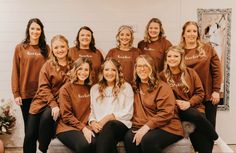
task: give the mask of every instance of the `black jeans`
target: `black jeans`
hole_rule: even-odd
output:
[[[49,145],[55,133],[55,122],[52,117],[51,112],[51,108],[47,107],[45,110],[38,114],[29,114],[27,125],[27,127],[25,135],[23,147],[24,153],[36,153],[36,149],[37,139],[39,143],[39,150],[43,152],[44,153],[46,153]]]
[[[84,136],[82,131],[78,131],[74,130],[72,131],[68,131],[57,134],[57,138],[65,145],[76,153],[95,153],[95,150],[92,150],[92,145],[88,143]]]
[[[24,132],[26,132],[27,122],[29,114],[29,111],[32,100],[32,98],[28,99],[22,99],[22,105],[20,106],[22,113],[24,124]]]
[[[122,141],[125,135],[128,130],[128,129],[125,124],[117,120],[114,120],[107,122],[102,129],[99,134],[96,135],[95,145],[97,146],[92,148],[96,148],[96,153],[117,153],[117,149],[116,146],[119,141]]]
[[[200,153],[211,153],[213,148],[214,140],[218,139],[218,135],[215,130],[211,123],[209,122],[205,116],[205,114],[198,111],[198,110],[194,108],[190,108],[182,112],[180,109],[179,115],[182,121],[188,121],[194,123],[196,127],[195,131],[191,134],[190,135],[190,139],[194,149]]]
[[[182,137],[165,131],[158,128],[157,128],[147,132],[143,137],[140,144],[137,147],[135,143],[133,143],[133,140],[135,133],[133,133],[133,130],[138,130],[136,129],[131,129],[126,133],[124,141],[125,145],[126,153],[162,153],[163,149],[172,144],[176,142],[181,139],[182,139]]]

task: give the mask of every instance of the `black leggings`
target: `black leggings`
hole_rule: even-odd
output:
[[[205,108],[205,110],[206,118],[210,121],[214,128],[215,128],[216,124],[216,120],[217,110],[217,105],[213,105],[212,102],[213,101],[206,101],[204,102]]]
[[[84,136],[82,131],[78,131],[74,130],[72,131],[68,131],[57,134],[57,138],[65,145],[76,153],[93,153],[94,150],[92,150],[92,146],[88,143]]]
[[[125,124],[117,120],[114,120],[107,122],[102,129],[98,135],[96,135],[96,153],[117,153],[117,149],[116,146],[119,141],[123,140],[124,136],[128,130],[128,129]],[[95,148],[94,146],[93,148]]]
[[[183,138],[181,136],[175,135],[165,131],[158,128],[157,128],[147,132],[143,137],[140,144],[137,147],[136,144],[132,142],[135,134],[131,131],[136,130],[138,129],[131,129],[126,133],[124,142],[125,144],[126,153],[162,153],[163,149],[172,144]]]
[[[182,121],[188,121],[194,123],[196,127],[195,131],[191,134],[190,135],[190,139],[195,150],[200,152],[201,153],[208,153],[212,152],[214,139],[215,141],[218,137],[218,135],[215,130],[211,123],[209,122],[205,116],[205,114],[198,111],[198,110],[194,108],[190,108],[184,111],[180,111],[179,114]]]
[[[55,122],[52,117],[51,112],[51,108],[47,107],[45,110],[38,114],[29,114],[26,132],[25,135],[23,147],[24,153],[36,153],[36,149],[37,139],[39,143],[39,150],[43,152],[44,153],[46,153],[49,145],[55,133]]]
[[[22,113],[24,124],[24,132],[26,132],[27,122],[29,114],[29,111],[32,100],[32,98],[28,99],[22,99],[22,105],[20,106]]]

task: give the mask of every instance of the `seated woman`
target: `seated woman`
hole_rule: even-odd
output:
[[[51,42],[52,54],[51,59],[45,63],[40,71],[39,80],[39,85],[38,90],[30,106],[29,114],[24,141],[23,147],[24,153],[36,153],[37,139],[39,143],[39,149],[41,152],[46,153],[51,140],[55,133],[55,126],[59,113],[58,97],[60,88],[68,81],[68,76],[67,78],[66,73],[70,70],[72,63],[68,54],[69,48],[68,41],[63,35],[57,35],[52,38]]]
[[[133,113],[133,92],[132,88],[130,84],[124,81],[124,79],[121,66],[119,62],[112,58],[107,58],[101,68],[101,71],[99,77],[99,82],[92,87],[90,92],[91,98],[91,113],[89,119],[89,123],[93,130],[96,134],[96,153],[117,153],[116,147],[117,143],[122,140],[125,134],[131,126],[131,120]]]
[[[159,80],[157,76],[157,72],[155,68],[154,60],[148,55],[140,55],[136,60],[134,72],[134,93],[135,91],[134,100],[134,114],[132,120],[132,128],[127,133],[125,137],[125,148],[127,153],[161,153],[163,149],[171,144],[180,140],[183,136],[183,131],[181,123],[177,113],[176,101],[173,93],[170,87],[165,83]]]
[[[192,69],[186,67],[184,59],[184,50],[177,46],[173,46],[168,49],[166,53],[165,63],[164,70],[160,74],[161,79],[169,84],[173,91],[177,100],[177,105],[179,109],[179,113],[181,120],[185,121],[189,121],[195,124],[196,128],[194,132],[190,135],[190,139],[193,145],[194,149],[200,153],[211,153],[213,148],[213,143],[218,137],[218,136],[214,129],[212,125],[207,119],[204,114],[205,108],[202,102],[204,98],[204,92],[202,84],[200,79],[196,72]]]
[[[80,57],[76,60],[72,69],[69,74],[71,81],[66,84],[61,88],[59,96],[59,104],[60,108],[61,116],[58,122],[56,133],[57,138],[64,144],[76,153],[91,153],[91,146],[90,148],[91,141],[91,137],[94,133],[86,127],[86,126],[90,112],[90,86],[92,82],[91,77],[92,64],[89,58]]]

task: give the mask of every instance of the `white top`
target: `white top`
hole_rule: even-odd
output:
[[[96,84],[91,88],[90,95],[91,99],[91,103],[90,108],[91,106],[91,112],[89,118],[89,122],[94,121],[99,121],[104,117],[107,115],[112,114],[115,116],[116,120],[120,121],[125,124],[128,128],[131,128],[132,123],[130,121],[133,115],[133,111],[134,95],[131,85],[129,83],[125,82],[121,90],[116,98],[112,95],[112,88],[114,87],[108,87],[104,89],[104,91],[105,95],[103,99],[99,98],[99,86],[100,85]]]

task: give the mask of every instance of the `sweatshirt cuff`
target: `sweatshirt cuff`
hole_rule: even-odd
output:
[[[56,101],[52,101],[52,103],[51,101],[49,105],[51,108],[58,107],[58,105]]]

